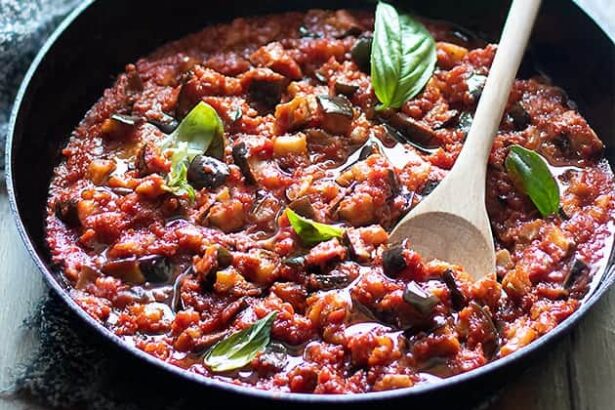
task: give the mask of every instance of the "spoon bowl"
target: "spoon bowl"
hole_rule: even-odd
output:
[[[391,235],[391,240],[395,242],[408,239],[414,249],[426,259],[438,259],[462,266],[477,279],[481,277],[495,271],[495,257],[493,241],[491,237],[486,237],[485,232],[466,219],[455,214],[439,211],[427,211],[427,212],[416,215],[405,224],[398,226]]]

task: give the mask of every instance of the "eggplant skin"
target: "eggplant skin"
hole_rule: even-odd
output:
[[[172,265],[166,257],[161,255],[150,255],[139,258],[138,261],[139,268],[148,282],[159,283],[167,282],[172,275]]]
[[[68,228],[77,227],[81,224],[78,216],[77,205],[78,201],[75,198],[64,201],[58,201],[55,206],[55,213],[56,217],[62,221]]]
[[[251,168],[249,160],[249,151],[247,146],[243,141],[233,146],[232,151],[232,155],[234,163],[239,167],[245,179],[248,184],[255,184],[256,180]]]
[[[192,161],[188,169],[188,180],[193,187],[197,189],[207,188],[208,189],[214,189],[224,184],[229,176],[230,172],[228,166],[223,162],[217,159],[203,155],[196,155]]]
[[[403,253],[404,249],[401,245],[397,245],[385,250],[382,257],[383,259],[383,270],[386,275],[394,278],[398,276],[403,270],[407,268],[407,263],[405,259]]]
[[[323,116],[321,125],[324,130],[335,135],[346,135],[350,130],[353,117],[353,111],[352,104],[347,97],[341,95],[333,97],[321,95],[317,97],[318,102],[322,110]]]
[[[303,196],[291,202],[288,206],[291,209],[301,216],[310,219],[315,219],[315,211],[310,202],[308,196]]]
[[[431,315],[435,306],[440,302],[438,298],[425,292],[416,281],[412,281],[407,283],[403,293],[403,298],[405,302],[409,304],[418,311],[421,315],[426,316]]]
[[[286,79],[276,80],[266,80],[254,79],[250,85],[248,91],[248,99],[251,107],[257,110],[262,115],[272,112],[280,102],[285,88],[286,83]]]
[[[371,69],[371,64],[370,60],[373,37],[361,36],[357,41],[351,50],[351,55],[352,59],[363,72],[369,73]]]
[[[458,311],[462,309],[466,304],[467,306],[467,301],[465,297],[461,292],[458,287],[457,283],[451,270],[447,269],[442,275],[442,279],[448,288],[450,292],[450,297],[453,308]]]

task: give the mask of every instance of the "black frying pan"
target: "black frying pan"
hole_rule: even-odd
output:
[[[51,266],[44,233],[45,208],[48,186],[53,168],[60,160],[60,150],[75,126],[124,66],[166,42],[183,36],[213,22],[230,21],[233,17],[318,7],[327,8],[370,6],[373,2],[341,1],[276,1],[272,0],[248,1],[226,0],[222,2],[187,0],[155,3],[150,0],[88,0],[64,21],[41,50],[27,74],[17,96],[11,120],[6,152],[7,184],[13,213],[20,233],[29,251],[48,283],[84,323],[120,349],[192,383],[190,389],[204,389],[209,404],[213,398],[240,399],[251,395],[250,404],[255,400],[283,402],[293,401],[294,405],[327,402],[337,404],[372,404],[403,400],[405,405],[427,403],[432,407],[450,400],[458,404],[460,398],[477,397],[498,386],[529,364],[573,327],[615,280],[612,256],[601,281],[579,310],[552,331],[522,350],[480,368],[433,385],[418,386],[410,389],[360,395],[331,396],[272,393],[249,388],[239,387],[195,375],[157,360],[137,349],[124,344],[117,337],[91,318],[68,296],[61,272]],[[611,164],[615,164],[615,70],[615,41],[600,30],[592,19],[570,0],[545,0],[534,34],[523,73],[537,67],[566,90],[607,146],[606,154]],[[508,1],[431,0],[398,2],[409,6],[422,15],[451,21],[496,41],[507,10]]]

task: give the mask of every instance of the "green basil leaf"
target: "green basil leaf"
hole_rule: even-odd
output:
[[[287,207],[286,213],[292,228],[305,244],[310,246],[334,238],[343,236],[344,229],[335,226],[319,223],[299,215],[291,209]]]
[[[190,163],[196,155],[203,154],[222,159],[224,154],[224,129],[222,121],[213,107],[203,102],[199,102],[188,114],[162,144],[161,146],[171,152],[171,171],[166,178],[165,189],[177,196],[188,196],[192,202],[195,197],[195,190],[189,183],[187,179],[187,171]]]
[[[251,362],[257,355],[265,350],[270,341],[271,328],[277,314],[277,312],[272,312],[263,318],[255,322],[251,327],[233,334],[229,337],[220,341],[213,346],[205,353],[204,362],[213,372],[222,372],[237,369],[243,367]]]
[[[201,101],[194,107],[182,121],[174,132],[170,135],[171,145],[175,145],[182,142],[187,143],[189,152],[196,152],[193,156],[199,154],[205,154],[222,160],[224,152],[224,129],[222,121],[213,107]]]
[[[167,175],[164,188],[169,192],[170,192],[177,196],[183,196],[187,195],[191,201],[194,201],[196,193],[193,187],[188,183],[187,176],[187,172],[189,161],[197,154],[193,154],[193,151],[189,150],[187,142],[180,142],[177,147],[173,149],[173,154],[171,158],[171,172]]]
[[[558,212],[560,199],[559,186],[550,172],[548,167],[544,160],[535,152],[518,145],[512,145],[505,161],[505,166],[510,176],[523,190],[528,195],[539,211],[544,217]]]
[[[390,107],[399,108],[406,101],[412,98],[422,90],[433,74],[436,61],[436,48],[434,39],[423,25],[408,15],[399,15],[394,7],[388,4],[380,2],[376,10],[375,24],[371,55],[371,73],[372,85],[376,95],[384,108]]]

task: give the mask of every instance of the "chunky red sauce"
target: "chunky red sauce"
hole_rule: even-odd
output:
[[[447,174],[459,153],[480,93],[470,78],[487,74],[497,46],[469,39],[442,23],[425,22],[437,42],[437,67],[432,79],[417,97],[405,103],[387,128],[373,109],[377,103],[367,72],[352,55],[357,42],[372,33],[373,15],[364,12],[314,11],[235,20],[227,25],[214,26],[163,47],[126,69],[75,129],[50,187],[46,237],[55,262],[64,270],[74,301],[118,336],[155,357],[195,373],[261,389],[317,393],[356,393],[408,387],[465,372],[522,348],[550,330],[576,310],[610,248],[614,189],[612,173],[602,156],[603,145],[563,91],[542,78],[516,81],[489,163],[487,203],[497,247],[497,272],[476,282],[463,268],[440,261],[424,261],[407,243],[390,251],[387,232]],[[169,194],[162,186],[171,166],[156,144],[201,100],[211,105],[223,120],[225,131],[225,184],[198,190],[195,201]],[[512,143],[536,150],[548,161],[561,189],[561,213],[543,219],[530,200],[513,185],[502,163]],[[214,373],[203,362],[203,353],[217,342],[250,325],[273,310],[278,312],[271,329],[272,345],[238,372]],[[283,211],[290,204],[320,222],[347,227],[345,235],[308,248],[302,245]],[[351,114],[327,113],[318,98],[341,95]],[[396,126],[408,139],[431,149],[396,142]],[[128,124],[110,118],[113,113],[140,119]]]

